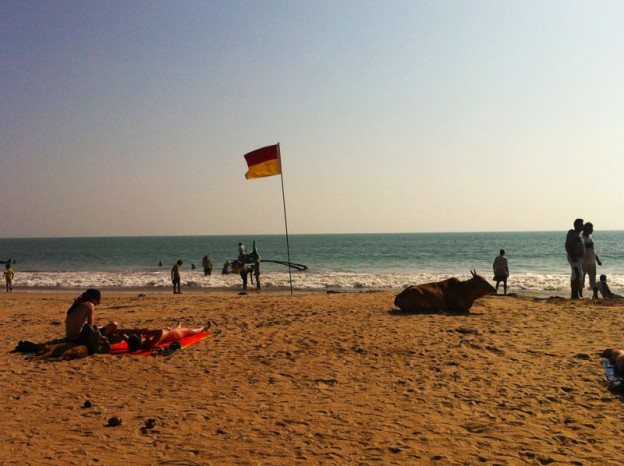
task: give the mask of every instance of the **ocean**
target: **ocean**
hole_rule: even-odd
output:
[[[307,265],[308,270],[304,272],[293,270],[290,276],[287,266],[270,263],[263,263],[261,279],[264,287],[289,287],[291,277],[293,288],[305,290],[399,290],[411,284],[440,280],[455,276],[461,279],[469,278],[473,269],[488,279],[492,279],[492,263],[501,248],[505,249],[510,268],[509,293],[568,296],[569,286],[569,269],[564,250],[565,231],[555,232],[420,233],[406,234],[298,234],[289,236],[290,262]],[[242,280],[236,275],[221,275],[224,261],[236,259],[238,252],[238,243],[243,242],[251,252],[254,240],[262,260],[287,261],[286,235],[258,235],[250,236],[113,237],[91,238],[40,238],[0,239],[0,260],[14,259],[15,289],[60,289],[96,287],[133,288],[149,288],[164,291],[170,287],[170,269],[178,259],[182,259],[182,285],[188,291],[240,289]],[[611,290],[621,293],[624,288],[624,231],[594,232],[597,253],[603,263],[597,272],[607,274]],[[213,275],[204,276],[201,264],[203,255],[209,255],[214,265]]]

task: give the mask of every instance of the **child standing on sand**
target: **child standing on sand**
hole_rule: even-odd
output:
[[[6,268],[3,275],[6,281],[6,290],[7,292],[12,291],[12,285],[14,276],[14,272],[11,268],[10,264],[8,263],[7,262],[6,267]]]

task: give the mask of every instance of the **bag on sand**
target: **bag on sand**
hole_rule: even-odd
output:
[[[34,343],[29,341],[19,341],[18,345],[15,348],[12,352],[25,353],[36,353],[40,350],[43,345],[41,344]]]
[[[98,328],[94,325],[85,324],[83,328],[78,342],[87,346],[89,354],[100,353],[108,353],[111,345],[107,337],[102,334]]]

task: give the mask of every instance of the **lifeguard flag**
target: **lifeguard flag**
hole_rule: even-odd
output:
[[[278,144],[264,147],[245,154],[244,157],[248,166],[248,170],[245,175],[246,179],[251,179],[276,175],[281,173],[280,153],[279,142]]]

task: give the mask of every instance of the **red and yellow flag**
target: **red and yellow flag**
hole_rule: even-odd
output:
[[[276,175],[281,173],[280,153],[279,142],[278,144],[261,148],[245,154],[244,157],[248,165],[248,170],[245,175],[246,179],[251,179]]]

